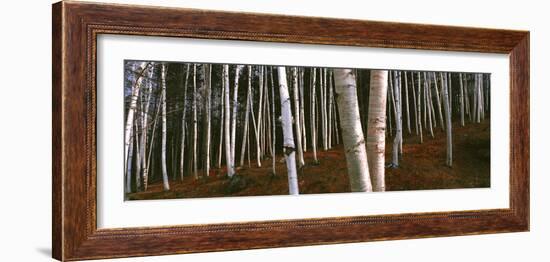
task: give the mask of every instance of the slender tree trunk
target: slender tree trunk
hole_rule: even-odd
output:
[[[459,76],[460,88],[459,92],[460,116],[461,122],[461,126],[463,126],[465,125],[464,114],[464,90],[462,73],[460,73]]]
[[[435,88],[434,87],[435,93],[436,101],[438,112],[441,128],[443,130],[445,129],[442,111],[441,106],[441,104],[439,92],[439,88],[437,82],[437,77],[435,72],[432,72],[432,75],[434,80]]]
[[[327,123],[328,127],[327,126],[328,132],[328,139],[327,143],[329,148],[332,148],[332,118],[333,98],[333,73],[331,70],[329,73],[329,88],[328,93],[329,91],[328,98],[329,102],[328,109],[328,119]]]
[[[181,133],[181,142],[180,163],[180,180],[183,180],[184,172],[185,147],[186,129],[186,116],[187,108],[186,104],[187,94],[187,87],[190,69],[190,65],[188,64],[187,63],[186,69],[185,80],[183,86],[184,91],[183,102],[182,125],[181,123],[182,128]]]
[[[446,83],[442,86],[444,108],[446,116],[446,122],[447,144],[447,148],[446,153],[447,151],[446,164],[450,167],[452,167],[452,134],[451,111],[449,99],[448,88],[446,78],[447,80],[447,73],[443,74],[444,73],[440,73],[441,78],[446,80],[442,82]]]
[[[256,154],[257,158],[257,166],[261,168],[261,158],[262,154],[261,145],[261,139],[260,135],[261,133],[262,117],[263,95],[263,74],[264,70],[263,66],[260,66],[259,73],[259,98],[258,109],[257,124],[255,134],[256,132],[257,150]]]
[[[432,121],[433,103],[431,98],[430,85],[428,82],[426,73],[424,71],[424,77],[425,95],[426,101],[428,114],[427,119],[428,117],[428,126],[432,139],[434,136],[433,134]]]
[[[400,83],[399,85],[400,72],[395,71],[397,72],[393,72],[393,79],[395,84],[393,87],[395,103],[395,116],[396,132],[393,143],[392,167],[397,168],[399,165],[399,149],[402,137],[402,129],[401,112]]]
[[[198,180],[198,166],[197,159],[198,161],[197,148],[198,131],[197,122],[197,79],[196,81],[197,73],[197,68],[196,64],[194,64],[193,69],[193,94],[192,98],[193,118],[193,149],[192,147],[193,153],[192,155],[193,159],[193,170],[194,178]]]
[[[473,121],[472,118],[470,103],[470,99],[469,96],[470,96],[469,92],[468,81],[467,82],[468,75],[463,75],[464,94],[465,106],[465,114],[469,116],[468,117],[471,123]]]
[[[125,164],[126,173],[126,193],[131,193],[132,191],[132,173],[133,161],[132,163],[133,155],[134,141],[134,137],[132,134],[129,142],[129,146],[128,159]]]
[[[418,115],[417,124],[419,132],[420,139],[420,143],[423,143],[423,138],[422,121],[421,116],[422,118],[421,107],[421,100],[422,102],[421,95],[421,77],[420,72],[417,72],[417,79],[418,83],[417,88],[417,93],[418,97],[417,102],[418,100],[417,109],[417,117]]]
[[[283,145],[283,150],[286,160],[289,189],[289,194],[294,195],[298,195],[299,193],[297,173],[296,167],[295,154],[294,140],[292,126],[292,121],[291,102],[287,85],[286,71],[285,67],[278,67],[278,78],[281,103],[281,115],[283,135],[284,140]]]
[[[148,130],[149,124],[149,111],[152,93],[152,80],[154,72],[154,63],[151,63],[151,68],[149,68],[149,72],[147,84],[147,90],[145,102],[145,105],[142,116],[142,127],[143,131],[142,132],[140,152],[141,155],[143,175],[143,187],[146,192],[148,185],[148,170],[146,154],[147,149],[146,145],[147,145]]]
[[[415,73],[411,72],[411,88],[413,100],[413,109],[415,125],[415,134],[418,135],[419,135],[418,126],[418,117],[417,106],[417,102],[415,88],[414,74]]]
[[[372,191],[372,186],[370,178],[364,137],[360,120],[355,77],[351,69],[333,69],[335,82],[335,90],[337,97],[337,105],[339,110],[340,124],[345,150],[348,173],[352,192],[368,192]]]
[[[226,63],[223,67],[224,90],[225,104],[225,111],[224,128],[225,150],[226,158],[227,176],[231,178],[234,174],[234,170],[232,158],[230,136],[230,107],[229,100],[230,102],[229,96],[230,91],[229,82],[229,67]]]
[[[161,99],[157,99],[158,101],[156,104],[156,111],[153,123],[152,133],[151,136],[149,148],[149,152],[147,158],[147,172],[149,175],[149,169],[151,165],[151,158],[154,147],[155,138],[157,122],[158,122],[158,116],[159,116],[162,105],[162,89],[161,92]]]
[[[340,144],[339,139],[339,132],[338,121],[338,117],[337,113],[336,106],[333,106],[333,111],[334,119],[334,124],[335,134],[336,144]]]
[[[411,134],[410,120],[409,105],[408,85],[407,73],[408,72],[404,72],[405,93],[405,104],[406,112],[407,124],[407,128],[408,134]]]
[[[271,102],[272,108],[272,150],[273,148],[272,157],[272,174],[276,176],[276,119],[275,114],[276,116],[275,109],[275,88],[273,76],[273,67],[270,67],[270,73],[271,87],[272,104]],[[303,132],[305,133],[305,129]]]
[[[205,123],[205,137],[206,137],[204,146],[205,158],[204,172],[205,176],[209,176],[210,172],[210,161],[211,127],[211,67],[213,67],[209,64],[205,66],[205,75],[206,73],[205,80],[205,89],[206,87],[205,95],[205,115],[204,119]]]
[[[124,155],[125,167],[127,167],[126,163],[129,162],[128,157],[128,151],[130,147],[130,140],[133,133],[132,130],[134,123],[134,116],[137,109],[137,104],[140,93],[141,86],[144,78],[143,77],[144,73],[148,66],[148,63],[144,62],[141,62],[138,69],[139,73],[133,85],[131,94],[130,103],[127,115],[125,127],[125,144]]]
[[[167,129],[167,119],[166,110],[167,106],[166,101],[166,75],[167,71],[166,66],[163,62],[162,67],[162,75],[161,73],[162,81],[162,137],[162,171],[163,185],[164,191],[170,190],[168,179],[166,157],[166,151]]]
[[[393,99],[392,84],[390,76],[388,79],[388,92],[387,96],[390,101],[388,103],[387,101],[387,106],[388,124],[389,128],[387,131],[387,136],[390,138],[393,133],[392,122],[392,117],[393,109],[392,104],[394,101]]]
[[[245,151],[247,143],[247,139],[249,131],[249,117],[250,111],[251,81],[252,75],[251,66],[247,66],[248,72],[248,83],[245,114],[245,119],[243,136],[241,149],[240,166],[243,166],[244,161]]]
[[[297,150],[298,156],[298,168],[302,168],[305,164],[304,161],[302,148],[301,141],[301,128],[300,111],[299,96],[298,79],[298,75],[297,68],[293,66],[292,71],[292,79],[293,91],[294,105],[294,109],[295,115],[294,122],[296,137]]]
[[[141,160],[140,155],[141,157],[140,142],[141,140],[139,134],[140,130],[137,121],[135,122],[134,143],[136,148],[136,152],[135,157],[136,155],[135,173],[135,177],[136,191],[140,191],[141,189]]]
[[[304,152],[307,152],[307,137],[306,132],[305,115],[305,111],[304,96],[305,98],[304,89],[304,69],[302,68],[299,72],[299,77],[300,83],[299,81],[300,97],[300,118],[301,122],[302,140],[302,148]],[[275,112],[274,107],[273,108],[273,112]],[[271,79],[273,80],[273,76]]]
[[[386,107],[388,83],[388,71],[384,70],[371,70],[370,79],[369,105],[368,114],[367,137],[367,147],[368,165],[370,173],[373,179],[373,190],[379,192],[385,191],[385,171],[384,167],[385,163],[385,140],[386,118]]]
[[[323,148],[326,152],[328,149],[328,140],[327,121],[327,68],[323,69],[323,82],[322,91],[323,89],[322,96],[323,94],[322,101],[322,120],[323,140]]]
[[[235,71],[234,87],[233,92],[232,118],[231,119],[231,144],[230,142],[231,148],[231,163],[230,165],[234,167],[235,165],[235,158],[236,150],[235,152],[236,142],[236,132],[237,120],[238,114],[237,116],[238,98],[238,83],[241,70],[242,66],[238,65],[237,64]]]
[[[400,130],[401,130],[399,134],[399,155],[402,155],[403,151],[402,149],[403,135],[403,111],[402,106],[403,102],[402,93],[402,82],[401,71],[396,71],[395,74],[397,74],[397,78],[396,85],[398,85],[399,97],[399,101],[398,105],[399,109],[399,122]]]
[[[311,128],[311,138],[313,154],[314,159],[314,163],[317,164],[319,163],[317,156],[317,132],[316,123],[317,119],[316,112],[316,72],[316,68],[311,68],[312,74],[311,95]]]
[[[221,77],[222,84],[222,88],[220,98],[221,102],[220,103],[220,118],[219,116],[220,122],[219,140],[218,149],[218,160],[217,167],[221,169],[222,158],[223,152],[222,148],[224,136],[225,118],[225,86],[226,86],[223,71],[222,73],[222,79]]]
[[[478,78],[476,73],[474,76],[474,82],[473,99],[472,104],[473,108],[472,113],[473,111],[474,118],[474,122],[478,123],[479,122],[478,119]]]

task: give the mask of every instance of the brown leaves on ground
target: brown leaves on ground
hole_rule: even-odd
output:
[[[409,135],[404,130],[403,154],[398,168],[386,168],[386,191],[434,189],[475,188],[490,186],[490,130],[489,125],[490,119],[485,119],[484,124],[467,123],[466,127],[461,127],[459,123],[453,123],[453,168],[445,166],[446,152],[446,139],[444,131],[439,128],[434,128],[435,138],[425,137],[423,144],[419,144],[419,138],[414,135]],[[212,169],[209,177],[204,176],[195,181],[192,175],[185,176],[183,181],[177,180],[170,181],[171,190],[164,193],[161,180],[151,184],[146,192],[131,193],[127,197],[132,200],[143,199],[197,198],[212,197],[275,195],[288,195],[288,183],[286,173],[286,165],[284,161],[275,161],[277,175],[272,175],[272,160],[267,158],[263,160],[261,168],[256,167],[254,163],[236,168],[236,175],[232,178],[226,178],[225,169]],[[337,193],[350,192],[344,151],[343,146],[339,145],[328,151],[318,150],[319,164],[314,164],[311,148],[304,155],[306,166],[299,170],[298,178],[300,194]],[[391,148],[393,139],[386,138],[386,162],[391,159]],[[277,158],[283,158],[280,153]]]

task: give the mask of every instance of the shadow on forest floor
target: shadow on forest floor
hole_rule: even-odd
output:
[[[398,168],[386,168],[386,191],[438,189],[475,188],[490,187],[490,119],[485,119],[484,123],[476,124],[468,123],[465,127],[461,127],[459,123],[453,123],[453,168],[445,166],[446,150],[446,141],[445,132],[439,128],[434,128],[434,139],[424,131],[424,142],[420,145],[419,138],[414,133],[414,127],[410,136],[405,128],[404,132],[403,153]],[[127,196],[129,200],[213,197],[236,196],[288,195],[288,185],[284,160],[278,155],[276,161],[276,175],[272,175],[272,160],[267,158],[262,161],[262,167],[258,168],[253,160],[251,166],[237,167],[237,175],[232,180],[226,177],[224,168],[218,169],[212,169],[208,177],[204,176],[196,180],[191,176],[186,176],[183,181],[177,180],[170,181],[171,190],[163,192],[161,180],[151,184],[146,192],[131,193]],[[327,151],[318,150],[319,165],[313,165],[313,155],[310,147],[305,154],[306,166],[298,173],[300,194],[337,193],[350,192],[343,146],[338,145]],[[391,148],[393,139],[386,138],[386,163],[391,159]]]

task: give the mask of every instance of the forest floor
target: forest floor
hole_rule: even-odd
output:
[[[478,124],[468,123],[462,128],[458,122],[453,123],[453,168],[445,166],[446,152],[446,133],[440,128],[434,128],[434,138],[424,131],[424,142],[420,145],[419,137],[415,135],[413,126],[409,136],[406,127],[404,131],[403,154],[400,159],[398,168],[386,167],[386,191],[437,189],[472,188],[490,187],[490,119],[486,119],[483,123]],[[272,159],[266,158],[262,163],[262,167],[258,168],[253,158],[250,168],[246,162],[245,167],[236,167],[236,176],[232,179],[228,179],[225,174],[225,168],[219,169],[212,169],[208,177],[204,176],[197,180],[190,176],[186,176],[183,181],[177,180],[170,181],[171,190],[164,192],[161,181],[151,184],[145,192],[132,193],[127,196],[131,200],[183,198],[194,198],[236,196],[281,195],[288,195],[288,183],[286,173],[286,165],[282,156],[277,156],[276,163],[276,175],[272,175]],[[317,153],[319,164],[313,163],[313,155],[310,147],[304,156],[307,165],[298,172],[300,194],[339,193],[350,191],[343,145],[338,145],[327,151],[322,151],[322,144]],[[393,138],[386,138],[386,164],[391,160],[391,151]]]

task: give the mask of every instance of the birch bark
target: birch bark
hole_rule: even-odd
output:
[[[337,103],[340,119],[340,124],[345,150],[348,173],[350,181],[351,192],[372,192],[372,186],[370,178],[364,137],[361,124],[357,97],[357,93],[355,77],[351,69],[334,69],[335,89],[337,97]]]
[[[166,191],[170,190],[168,179],[167,169],[166,156],[166,151],[167,129],[167,124],[166,107],[167,109],[166,100],[166,75],[167,71],[166,66],[163,62],[162,67],[161,79],[162,83],[162,151],[161,149],[162,167],[163,188],[165,192]]]
[[[371,176],[373,179],[373,191],[381,192],[385,190],[385,146],[386,112],[387,93],[388,83],[388,71],[384,70],[372,70],[370,77],[369,107],[368,112],[367,139],[367,147],[368,165]]]
[[[283,150],[285,157],[287,167],[287,171],[289,188],[289,194],[294,195],[298,195],[299,193],[297,173],[296,168],[295,153],[294,140],[292,126],[292,122],[291,101],[287,85],[286,71],[285,67],[278,67],[278,78],[281,103],[281,115],[283,134]]]
[[[229,67],[226,63],[223,67],[224,90],[225,104],[224,130],[225,150],[226,159],[227,175],[229,178],[233,177],[234,173],[232,158],[230,136],[230,107],[229,100],[230,102],[229,77]]]

